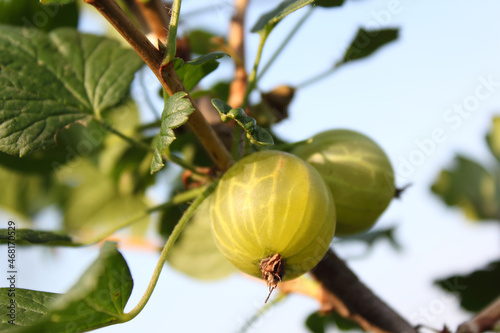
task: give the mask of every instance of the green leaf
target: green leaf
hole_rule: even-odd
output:
[[[68,3],[75,2],[75,0],[40,0],[41,3],[46,4],[66,4]]]
[[[90,121],[86,126],[76,123],[67,128],[59,130],[56,135],[56,146],[48,150],[38,150],[26,156],[21,157],[0,152],[0,164],[8,169],[19,172],[30,174],[38,174],[46,176],[80,156],[95,158],[102,148],[104,140],[108,133],[95,121]]]
[[[28,316],[17,315],[16,324],[26,326],[14,332],[34,332],[41,333],[64,332],[83,332],[127,321],[128,317],[124,313],[124,308],[130,296],[133,287],[133,283],[130,271],[125,260],[116,248],[116,243],[106,242],[102,247],[99,257],[85,272],[74,286],[67,293],[56,298],[46,297],[45,293],[30,291],[38,299],[45,297],[42,302],[31,304],[32,310],[40,312],[39,319],[35,324]]]
[[[343,237],[339,238],[337,241],[342,242],[350,242],[352,241],[363,242],[367,244],[367,246],[371,247],[377,242],[381,240],[387,240],[395,250],[400,250],[401,246],[394,237],[394,233],[395,229],[394,227],[390,228],[368,232],[351,236]]]
[[[187,224],[180,237],[170,251],[167,258],[169,264],[176,269],[192,277],[203,280],[219,279],[227,276],[236,270],[234,266],[225,259],[218,249],[211,234],[210,209],[210,196],[198,208],[191,220]]]
[[[104,37],[82,34],[72,29],[59,29],[47,34],[40,31],[0,25],[0,151],[21,156],[38,149],[44,149],[55,145],[55,136],[58,131],[75,122],[87,123],[93,116],[99,117],[101,112],[122,102],[127,93],[135,72],[143,63],[134,51],[121,47],[119,42]]]
[[[155,149],[153,158],[150,169],[152,174],[157,172],[162,169],[164,165],[161,156],[169,147],[172,142],[176,139],[173,129],[177,128],[187,122],[189,115],[195,110],[188,98],[186,98],[187,93],[183,92],[178,92],[168,98],[165,104],[161,119],[161,125],[158,142]]]
[[[346,52],[343,59],[335,65],[337,67],[352,61],[364,58],[372,54],[381,47],[397,39],[399,34],[399,29],[366,30],[360,28],[357,33]]]
[[[335,327],[342,331],[350,331],[354,330],[359,331],[363,331],[359,325],[355,322],[349,319],[340,316],[336,311],[326,315],[323,315],[318,312],[314,312],[308,316],[305,323],[307,328],[314,333],[324,333],[328,328]]]
[[[61,233],[46,231],[40,231],[29,229],[16,229],[15,240],[15,245],[36,245],[59,246],[74,246],[79,244],[73,242],[70,236],[65,234]],[[9,239],[8,229],[0,229],[0,244],[5,244],[9,242],[13,243],[13,240]]]
[[[490,150],[499,162],[500,160],[500,117],[494,117],[492,122],[492,128],[490,132],[487,136],[486,139]]]
[[[476,271],[468,275],[463,276],[459,275],[451,276],[445,279],[435,281],[435,283],[443,289],[457,296],[460,300],[461,307],[468,311],[475,313],[483,309],[500,295],[500,284],[498,283],[500,280],[500,261],[496,261],[491,263],[484,268]]]
[[[261,16],[251,30],[251,32],[263,33],[264,32],[268,34],[284,17],[301,8],[307,5],[314,3],[314,0],[287,0],[280,3],[277,7],[265,14]]]
[[[3,314],[0,318],[0,330],[7,330],[16,328],[8,321],[14,320],[15,325],[22,326],[30,326],[44,319],[49,313],[48,305],[61,295],[53,293],[31,290],[19,288],[15,288],[14,294],[10,294],[14,292],[8,288],[0,288],[0,306],[3,310]],[[11,300],[15,300],[16,306],[15,310],[16,314],[10,317]]]
[[[209,53],[192,60],[184,63],[182,59],[176,58],[174,67],[179,77],[183,83],[187,91],[191,90],[206,76],[212,72],[218,67],[219,63],[217,60],[229,54],[222,52],[218,51],[218,52]]]
[[[345,0],[315,0],[314,3],[314,4],[318,6],[327,8],[338,7],[343,5]]]
[[[228,121],[231,119],[235,120],[239,126],[240,126],[245,130],[247,138],[249,139],[252,144],[263,146],[269,145],[273,145],[274,143],[272,136],[265,130],[257,125],[256,124],[256,120],[250,117],[248,117],[242,108],[231,108],[228,104],[221,100],[217,99],[212,99],[212,104],[218,111],[221,117],[224,122]]]
[[[438,178],[431,187],[432,191],[439,196],[449,206],[459,206],[469,219],[477,220],[500,219],[499,202],[499,177],[500,173],[495,177],[482,166],[480,164],[461,156],[457,156],[455,166],[452,170],[443,170]]]
[[[48,31],[61,27],[67,27],[76,28],[78,24],[78,20],[79,12],[77,4],[73,3],[63,6],[56,4],[48,5],[44,5],[37,0],[0,0],[0,23],[5,24],[25,27],[26,28],[35,28],[39,30]]]

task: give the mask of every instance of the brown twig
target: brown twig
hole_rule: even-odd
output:
[[[145,18],[140,9],[134,0],[124,0],[124,2],[128,10],[133,16],[144,32],[148,32],[149,28],[148,24]]]
[[[326,255],[322,260],[311,272],[314,277],[322,284],[325,300],[323,311],[329,311],[334,310],[344,317],[349,318],[355,321],[364,329],[369,332],[384,333],[390,332],[397,333],[417,333],[416,329],[407,322],[363,284],[357,277],[333,251],[329,250]]]
[[[169,17],[167,8],[162,4],[161,0],[150,0],[146,2],[139,0],[134,0],[142,12],[147,21],[148,25],[151,30],[160,41],[165,44],[167,36],[170,17]]]
[[[172,95],[177,92],[186,91],[175,71],[172,64],[161,67],[163,56],[158,49],[153,46],[142,32],[138,30],[117,4],[112,0],[83,0],[87,3],[95,7],[115,28],[129,43],[151,69],[169,95]],[[197,106],[188,94],[189,99],[195,109],[189,118],[188,123],[207,151],[220,170],[227,170],[234,162],[230,154],[201,113]]]
[[[248,4],[248,0],[235,0],[235,13],[231,20],[229,37],[228,41],[229,47],[234,55],[236,55],[235,60],[235,76],[230,86],[228,104],[234,107],[241,107],[243,103],[247,84],[247,74],[245,68],[244,30],[245,20],[245,15]]]
[[[500,324],[500,297],[499,297],[484,309],[472,319],[460,325],[457,330],[457,333],[480,333],[494,328],[494,326]]]

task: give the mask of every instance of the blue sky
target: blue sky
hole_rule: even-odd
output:
[[[447,323],[453,328],[470,316],[460,311],[454,299],[432,286],[432,280],[456,273],[466,273],[497,259],[500,252],[500,230],[497,224],[479,224],[468,221],[459,211],[446,208],[430,191],[430,186],[443,167],[450,167],[454,154],[459,153],[492,164],[493,160],[486,147],[484,137],[493,116],[500,111],[500,3],[496,1],[428,1],[365,0],[348,2],[340,9],[317,9],[262,81],[260,88],[267,91],[279,84],[297,84],[333,64],[360,27],[401,27],[400,38],[367,59],[346,65],[326,79],[299,91],[290,108],[291,117],[276,127],[277,134],[291,141],[305,139],[323,130],[334,128],[349,128],[365,133],[379,143],[387,153],[396,171],[398,185],[412,184],[401,200],[394,201],[378,223],[376,228],[397,225],[396,237],[403,246],[403,252],[396,252],[387,244],[379,244],[367,258],[349,261],[351,267],[367,285],[414,324],[421,323],[438,328]],[[239,275],[217,282],[198,282],[166,267],[151,299],[144,311],[130,323],[102,329],[103,332],[134,332],[142,330],[180,332],[235,332],[261,305],[266,293],[265,286]],[[66,291],[97,255],[99,249],[91,247],[80,249],[23,249],[18,253],[21,267],[19,287],[57,292]],[[292,333],[306,332],[303,322],[306,316],[317,308],[317,302],[294,294],[258,321],[251,332],[285,331]],[[129,306],[136,304],[149,280],[158,256],[148,252],[123,250],[136,283]],[[213,1],[212,17],[197,17],[184,28],[210,27],[217,32],[225,32],[231,9],[231,0]],[[272,33],[264,53],[265,60],[302,15],[303,11],[287,17]],[[247,20],[249,28],[262,13],[272,8],[278,1],[252,0]],[[220,70],[206,79],[205,85],[231,75],[230,62],[221,65]],[[255,34],[248,39],[247,60],[250,68],[259,38]],[[336,249],[341,256],[351,257],[363,250],[356,246],[341,246]],[[199,6],[208,6],[203,0],[184,0],[182,10],[186,12]],[[100,26],[88,12],[81,28],[88,31]]]

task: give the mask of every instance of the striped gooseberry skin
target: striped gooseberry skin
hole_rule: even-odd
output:
[[[307,272],[315,266],[327,252],[335,231],[335,208],[331,194],[321,177],[316,171],[299,158],[290,154],[278,151],[265,151],[252,154],[239,161],[226,172],[221,179],[211,201],[212,230],[216,244],[224,256],[241,271],[256,277],[263,277],[259,266],[262,260],[279,253],[284,261],[284,271],[283,280],[290,280]]]
[[[395,193],[394,172],[390,162],[384,151],[372,140],[363,134],[349,130],[330,130],[315,135],[309,143],[295,147],[293,153],[310,163],[321,175],[329,187],[335,200],[337,215],[337,227],[336,234],[340,236],[364,232],[373,226],[378,218],[388,206]]]

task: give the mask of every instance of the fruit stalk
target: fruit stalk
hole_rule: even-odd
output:
[[[281,255],[279,253],[272,255],[265,258],[260,262],[259,266],[262,273],[262,277],[266,282],[269,289],[269,293],[265,301],[266,304],[273,290],[277,288],[278,283],[281,282],[284,276],[285,268],[285,260],[282,259]]]

